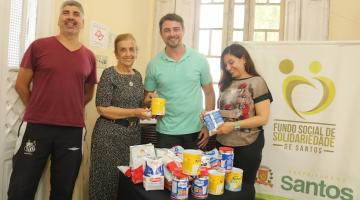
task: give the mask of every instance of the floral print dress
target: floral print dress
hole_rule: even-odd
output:
[[[231,85],[223,91],[220,94],[218,101],[218,107],[225,121],[229,122],[232,121],[236,121],[246,119],[252,117],[256,115],[255,104],[268,99],[272,102],[272,97],[270,92],[263,78],[259,76],[255,76],[247,78],[243,79],[233,79]],[[216,139],[219,142],[224,145],[231,146],[241,146],[248,145],[254,142],[262,129],[262,127],[257,127],[255,128],[249,128],[237,130],[229,134],[225,135],[218,135]]]

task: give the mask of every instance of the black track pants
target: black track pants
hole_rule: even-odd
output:
[[[8,193],[8,200],[33,200],[37,189],[38,184],[42,174],[49,155],[51,155],[51,175],[50,179],[51,185],[50,200],[71,200],[74,186],[79,170],[82,158],[83,128],[77,127],[59,126],[38,124],[28,123],[20,146],[13,158],[13,171],[11,175]]]

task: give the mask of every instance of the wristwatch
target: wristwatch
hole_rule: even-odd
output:
[[[235,121],[234,124],[234,130],[240,130],[240,121]]]

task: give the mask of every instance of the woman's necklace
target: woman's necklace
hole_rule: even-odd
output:
[[[130,78],[129,82],[129,86],[132,87],[134,85],[133,80],[134,75],[135,77],[135,73],[133,69],[132,68],[130,72],[124,72],[118,68],[117,69],[120,74],[127,75],[131,76],[130,77],[129,80]]]
[[[131,87],[135,84],[132,82],[133,76],[136,74],[131,74],[130,77],[129,86]]]

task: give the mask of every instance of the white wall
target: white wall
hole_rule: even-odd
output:
[[[329,40],[360,40],[360,0],[330,0],[330,10],[329,33]]]

